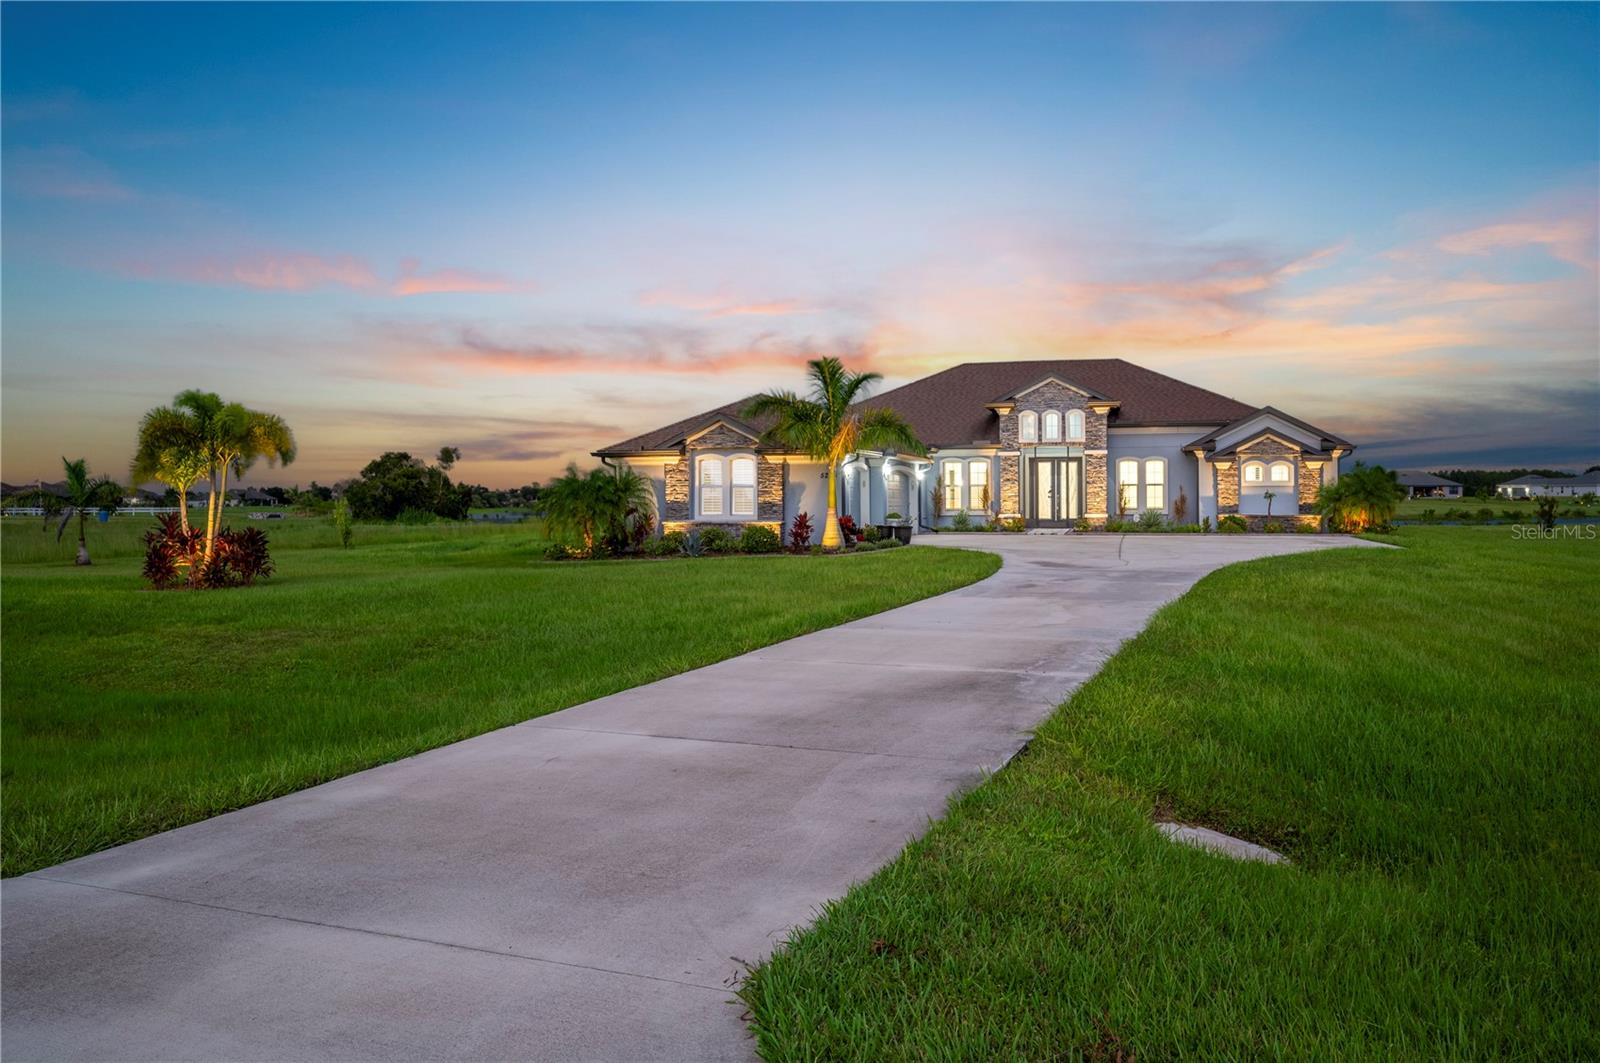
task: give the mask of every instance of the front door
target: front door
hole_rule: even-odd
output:
[[[1033,462],[1031,523],[1036,526],[1064,526],[1082,516],[1081,499],[1081,460],[1064,458],[1040,458]]]

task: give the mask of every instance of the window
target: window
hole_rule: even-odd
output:
[[[1028,443],[1038,442],[1038,415],[1032,411],[1023,411],[1019,416],[1019,437],[1021,442]]]
[[[987,461],[973,461],[969,463],[970,471],[969,481],[970,487],[969,509],[978,510],[985,508],[984,495],[988,485],[988,479],[989,465]]]
[[[1134,459],[1122,459],[1117,462],[1117,473],[1119,512],[1124,513],[1133,510],[1137,507],[1138,477],[1139,463]]]
[[[1049,442],[1058,442],[1061,438],[1061,414],[1057,411],[1052,410],[1044,413],[1043,418],[1043,440]]]
[[[721,516],[724,512],[724,472],[722,459],[715,457],[699,458],[699,511],[702,516]]]
[[[1292,481],[1292,469],[1288,462],[1278,462],[1271,465],[1269,472],[1269,478],[1272,483],[1286,485]]]
[[[962,477],[963,467],[961,461],[945,462],[942,467],[943,500],[942,507],[945,512],[952,512],[960,509],[962,502]]]
[[[1153,458],[1144,462],[1145,482],[1145,508],[1152,510],[1164,510],[1166,506],[1165,487],[1165,473],[1166,463],[1163,459]]]
[[[753,517],[756,512],[756,463],[754,459],[746,457],[737,457],[731,461],[730,478],[732,487],[731,496],[731,515]]]
[[[1260,483],[1264,481],[1265,475],[1265,467],[1259,462],[1252,462],[1245,464],[1243,469],[1244,475],[1244,481],[1247,483]]]
[[[1071,410],[1067,416],[1067,433],[1066,438],[1070,440],[1082,440],[1084,436],[1084,416],[1082,410]]]
[[[886,482],[886,519],[889,514],[897,514],[902,518],[909,518],[909,479],[904,472],[894,472],[889,475]]]

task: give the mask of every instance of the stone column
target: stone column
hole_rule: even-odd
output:
[[[1000,453],[999,503],[1001,519],[1013,519],[1021,516],[1020,463],[1020,453]]]

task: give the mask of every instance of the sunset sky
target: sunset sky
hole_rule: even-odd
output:
[[[1271,403],[1363,444],[1360,456],[1398,466],[1584,466],[1600,462],[1600,302],[1597,298],[1597,183],[1600,179],[1600,7],[1526,6],[268,6],[6,5],[3,9],[3,364],[3,478],[59,478],[61,454],[121,475],[141,412],[194,385],[283,415],[297,432],[302,456],[289,470],[256,470],[252,484],[341,480],[384,449],[463,448],[462,476],[497,487],[541,479],[599,446],[770,386],[799,386],[803,360],[827,352],[901,382],[963,360],[1119,356],[1253,403]]]

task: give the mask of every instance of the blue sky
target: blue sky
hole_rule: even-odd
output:
[[[301,461],[256,482],[343,478],[381,450],[463,446],[465,476],[499,486],[540,478],[602,444],[767,386],[797,384],[803,358],[833,352],[900,382],[964,359],[1118,356],[1325,424],[1390,464],[1589,464],[1600,460],[1600,314],[1596,298],[1596,191],[1600,162],[1600,28],[1595,5],[525,6],[4,6],[1,100],[4,477],[52,476],[59,453],[84,454],[108,472],[124,466],[138,414],[185,386],[202,386],[285,415],[300,433]]]

